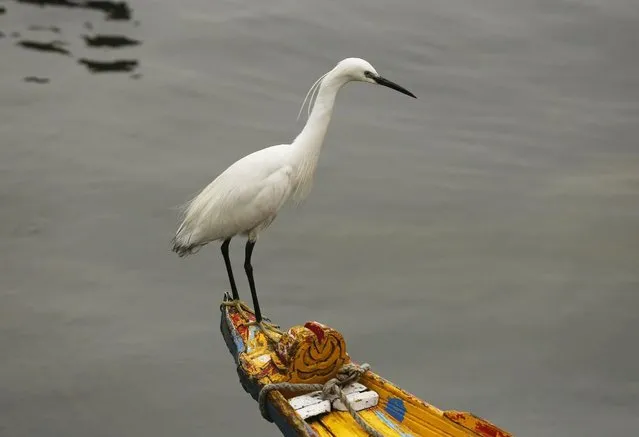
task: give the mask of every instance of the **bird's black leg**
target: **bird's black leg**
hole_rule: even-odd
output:
[[[255,316],[256,320],[250,323],[250,325],[257,325],[262,331],[269,341],[276,343],[283,334],[279,329],[279,327],[270,323],[265,322],[262,317],[257,296],[254,278],[253,275],[253,269],[251,263],[251,258],[255,242],[248,239],[245,250],[245,260],[244,267],[249,282],[253,303]]]
[[[225,240],[221,246],[221,249],[224,259],[231,287],[233,300],[239,301],[239,295],[234,278],[232,270],[231,262],[229,256],[229,245],[231,240],[230,238]]]
[[[253,302],[255,316],[256,318],[256,323],[260,323],[262,321],[262,317],[257,296],[256,291],[255,283],[253,275],[253,268],[251,264],[251,258],[253,250],[255,243],[255,241],[248,240],[245,249],[245,261],[244,266],[246,274],[248,279]]]

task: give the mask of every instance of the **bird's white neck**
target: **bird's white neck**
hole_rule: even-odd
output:
[[[338,92],[349,80],[331,70],[322,81],[319,87],[318,94],[307,122],[303,129],[293,142],[292,161],[294,167],[296,188],[294,194],[295,201],[301,201],[307,196],[312,186],[313,178],[318,162],[319,156],[332,115],[335,101]]]

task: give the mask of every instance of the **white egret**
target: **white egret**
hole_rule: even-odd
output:
[[[351,81],[357,81],[383,85],[415,98],[411,92],[379,75],[370,63],[360,58],[348,58],[341,61],[331,70],[317,80],[306,95],[302,108],[311,94],[308,107],[310,113],[304,128],[291,144],[276,145],[259,150],[238,160],[223,172],[186,205],[182,222],[172,241],[174,250],[180,257],[197,252],[203,246],[214,241],[222,241],[221,248],[232,292],[232,304],[242,310],[229,256],[229,243],[235,235],[247,235],[244,267],[249,283],[257,325],[271,338],[265,330],[272,327],[263,322],[256,291],[251,258],[254,246],[260,233],[272,223],[282,206],[291,198],[296,202],[302,201],[310,191],[319,156],[331,117],[336,97],[342,86]],[[312,105],[315,92],[317,97]]]

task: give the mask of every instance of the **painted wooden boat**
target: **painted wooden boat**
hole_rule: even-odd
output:
[[[342,366],[351,362],[343,337],[339,332],[318,322],[310,321],[301,326],[295,326],[280,334],[275,334],[277,342],[269,341],[259,328],[248,323],[255,320],[253,312],[243,304],[241,308],[222,304],[221,309],[221,332],[237,366],[237,372],[243,388],[257,401],[262,388],[268,384],[287,382],[294,384],[323,384],[335,377]],[[443,411],[421,400],[368,369],[359,379],[365,390],[374,394],[377,399],[376,405],[368,407],[357,412],[364,421],[383,436],[402,437],[417,436],[448,436],[513,437],[508,433],[489,422],[470,413],[455,411]],[[330,411],[304,419],[302,409],[296,407],[300,394],[283,391],[271,391],[266,397],[265,408],[268,417],[286,437],[332,437],[359,436],[364,437],[368,435],[348,412],[329,407]],[[225,301],[231,300],[227,294]]]

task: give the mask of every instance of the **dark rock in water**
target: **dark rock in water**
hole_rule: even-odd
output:
[[[97,35],[93,37],[83,36],[83,37],[87,45],[91,47],[107,47],[116,48],[120,47],[129,46],[139,45],[141,42],[137,40],[131,39],[124,36],[116,35]]]
[[[15,0],[20,3],[37,5],[42,7],[47,6],[69,7],[70,8],[80,7],[82,5],[68,0]]]
[[[85,8],[101,10],[107,14],[107,20],[130,20],[132,15],[130,8],[126,2],[117,2],[106,0],[90,0],[83,4]]]
[[[16,44],[28,49],[40,51],[45,52],[57,53],[69,56],[70,52],[66,49],[59,46],[65,43],[64,42],[58,41],[45,42],[41,42],[29,40],[22,40]]]
[[[103,61],[88,60],[88,59],[83,58],[78,60],[78,62],[86,66],[92,73],[113,72],[130,72],[134,70],[139,64],[137,60],[125,60]]]
[[[0,15],[2,15],[6,13],[6,8],[2,6],[0,6]]]
[[[107,0],[93,0],[83,1],[79,0],[75,1],[67,0],[16,0],[17,2],[22,3],[35,5],[43,7],[48,6],[74,8],[94,9],[104,12],[107,16],[107,20],[130,20],[132,15],[131,9],[127,3],[123,1],[120,2]]]
[[[49,83],[50,82],[50,78],[32,76],[28,76],[23,79],[25,82],[29,82],[41,84]]]
[[[55,33],[61,33],[61,31],[59,27],[55,26],[46,26],[32,25],[34,26],[29,26],[28,29],[32,31],[49,31]]]

